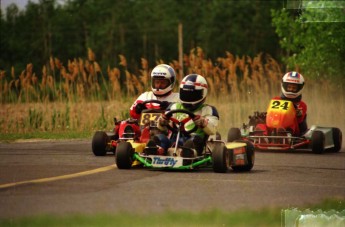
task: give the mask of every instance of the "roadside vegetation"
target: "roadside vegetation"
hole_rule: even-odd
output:
[[[33,74],[31,63],[19,74],[15,74],[13,68],[10,81],[5,76],[0,77],[1,106],[0,113],[0,140],[11,140],[23,138],[65,139],[76,138],[91,138],[95,130],[112,130],[114,125],[114,118],[120,121],[129,117],[129,107],[138,94],[150,89],[149,79],[150,69],[146,60],[142,59],[142,64],[139,75],[135,75],[127,70],[121,73],[119,68],[108,68],[107,72],[102,72],[91,49],[89,49],[88,59],[73,59],[65,66],[57,59],[51,59],[50,65],[42,67],[42,75]],[[235,56],[227,51],[226,57],[219,57],[216,62],[206,59],[201,48],[190,50],[190,54],[185,56],[184,62],[186,73],[198,73],[205,76],[209,84],[209,92],[208,103],[217,107],[221,118],[221,125],[219,131],[224,137],[230,127],[240,127],[242,123],[247,123],[248,116],[256,111],[265,111],[271,98],[280,95],[280,78],[284,73],[277,61],[268,55],[260,54],[253,58],[246,56]],[[338,127],[345,130],[345,120],[341,116],[345,116],[345,92],[341,84],[336,84],[324,79],[307,79],[303,96],[308,105],[308,120],[309,124]],[[120,64],[124,67],[128,66],[126,58],[122,55]],[[121,84],[119,79],[123,73],[126,78],[126,84]],[[175,62],[171,62],[172,67],[178,69],[179,65]],[[183,75],[179,74],[177,69],[179,81]],[[110,79],[105,80],[105,74]],[[335,118],[333,113],[340,116]]]
[[[233,212],[227,212],[215,210],[197,213],[187,212],[168,212],[160,214],[132,214],[128,213],[110,214],[80,215],[74,214],[63,216],[54,216],[46,215],[42,216],[7,219],[0,220],[0,226],[50,226],[91,226],[159,226],[231,226],[235,227],[240,226],[256,226],[275,227],[284,226],[285,217],[281,214],[287,209],[292,209],[296,208],[300,211],[323,211],[327,212],[331,211],[344,213],[345,207],[345,200],[326,200],[320,203],[301,207],[290,207],[273,209],[268,208],[260,210],[241,210]]]

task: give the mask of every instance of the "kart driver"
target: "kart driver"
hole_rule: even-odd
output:
[[[171,105],[167,110],[183,109],[191,112],[195,114],[195,118],[191,121],[189,125],[186,122],[185,129],[193,129],[196,124],[199,128],[188,137],[181,135],[179,143],[183,144],[183,147],[194,148],[199,156],[202,154],[208,136],[216,134],[219,121],[219,115],[217,109],[211,105],[205,104],[206,97],[208,92],[208,85],[206,79],[200,75],[196,74],[190,74],[183,78],[180,85],[179,90],[180,101]],[[163,113],[158,120],[158,128],[163,131],[167,131],[167,125],[169,121]],[[186,114],[181,113],[177,113],[172,116],[178,120],[182,120],[187,117]],[[166,143],[160,145],[166,150],[170,147]],[[171,142],[175,142],[176,135],[171,137]],[[163,134],[159,134],[158,136],[161,142]]]
[[[141,94],[132,105],[130,108],[130,116],[134,119],[139,120],[140,116],[142,110],[148,108],[157,109],[161,109],[165,110],[172,102],[178,102],[178,92],[172,92],[175,84],[176,79],[176,75],[174,70],[171,66],[164,64],[160,64],[153,69],[151,73],[151,91],[148,91]],[[144,106],[143,102],[148,100],[157,100],[162,101],[161,105],[153,103],[149,103]],[[119,133],[120,122],[116,122],[115,125],[114,132],[117,137]],[[137,125],[131,125],[136,134],[140,134],[140,127]]]
[[[171,66],[164,64],[160,64],[153,69],[151,73],[151,91],[143,92],[132,105],[130,108],[130,116],[135,119],[139,119],[142,110],[147,108],[157,108],[166,109],[170,104],[178,101],[178,92],[172,92],[174,87],[176,79],[176,75],[174,70]],[[143,102],[149,100],[158,100],[163,102],[159,107],[159,104],[148,104],[149,106],[144,106]]]
[[[293,102],[296,111],[297,124],[294,128],[297,130],[291,133],[295,136],[300,136],[308,130],[306,119],[307,115],[307,107],[306,103],[302,101],[302,92],[304,85],[304,78],[299,72],[292,71],[285,74],[282,79],[281,86],[281,93],[282,91],[280,98],[279,96],[272,99],[283,100],[287,100]],[[261,124],[256,127],[262,130],[266,130],[262,128],[263,124]]]

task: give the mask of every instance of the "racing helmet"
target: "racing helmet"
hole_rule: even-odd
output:
[[[151,88],[153,93],[157,96],[164,96],[169,94],[173,89],[175,84],[176,78],[176,74],[174,69],[170,66],[166,64],[162,64],[158,65],[152,70],[151,75]],[[156,88],[155,85],[155,81],[157,80],[166,80],[168,81],[167,85],[163,88]]]
[[[282,79],[281,88],[282,93],[285,97],[294,99],[301,95],[304,85],[304,78],[300,73],[293,71],[285,74]],[[289,87],[290,87],[293,86],[293,87],[292,91]]]
[[[179,97],[183,106],[188,109],[192,111],[196,109],[205,101],[208,91],[208,85],[206,80],[203,76],[196,74],[190,74],[186,76],[185,76],[181,82],[179,89]]]

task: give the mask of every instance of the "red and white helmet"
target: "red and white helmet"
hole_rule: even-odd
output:
[[[185,107],[191,110],[193,110],[197,108],[205,101],[208,91],[208,85],[206,80],[203,76],[196,74],[190,74],[186,76],[185,76],[181,82],[180,84],[179,91],[180,100]]]
[[[287,73],[283,76],[281,86],[281,90],[284,96],[288,98],[296,98],[301,95],[304,85],[304,78],[300,73],[292,71]],[[297,85],[297,86],[296,90],[292,91],[289,91],[287,87],[291,84]]]
[[[173,90],[175,84],[176,78],[176,74],[174,69],[170,66],[166,64],[162,64],[158,65],[152,70],[151,75],[151,88],[154,94],[158,96],[164,96],[166,95]],[[164,88],[162,88],[158,89],[154,87],[154,83],[155,79],[165,79],[169,81],[168,85]]]

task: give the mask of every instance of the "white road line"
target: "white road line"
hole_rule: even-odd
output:
[[[35,183],[33,184],[40,183],[48,182],[66,179],[74,178],[82,176],[89,175],[102,172],[108,171],[116,168],[116,165],[114,164],[112,165],[103,167],[92,170],[82,172],[71,174],[53,177],[39,179],[23,181],[19,182],[9,183],[0,185],[0,189],[2,189],[17,186],[26,184],[30,184]]]

